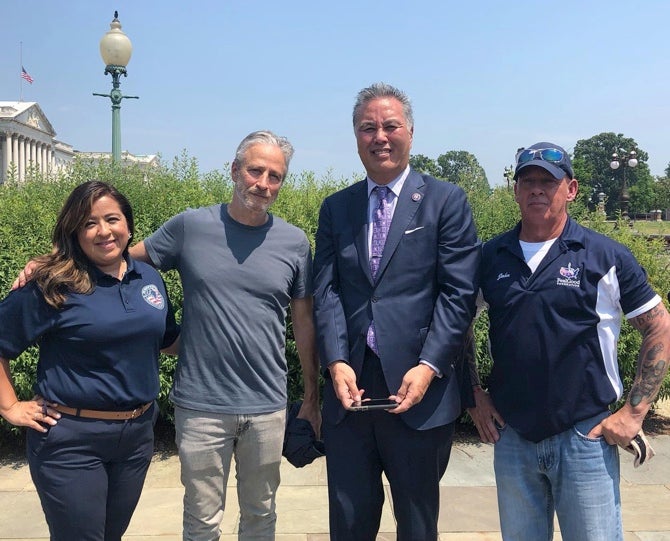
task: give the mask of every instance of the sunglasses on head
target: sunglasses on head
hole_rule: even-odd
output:
[[[555,148],[546,148],[542,149],[524,149],[518,153],[516,158],[517,166],[533,160],[538,159],[552,163],[558,164],[563,162],[565,158],[564,152]]]

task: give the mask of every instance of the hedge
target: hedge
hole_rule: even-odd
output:
[[[203,175],[199,174],[196,160],[183,155],[175,160],[171,167],[161,167],[144,172],[137,168],[118,168],[109,163],[98,164],[76,160],[71,171],[56,177],[46,177],[33,172],[25,182],[19,183],[11,180],[0,186],[0,288],[7,293],[12,282],[29,259],[50,249],[50,235],[60,208],[74,186],[89,179],[97,179],[113,183],[129,198],[135,214],[136,232],[134,241],[148,236],[167,219],[185,209],[229,201],[232,193],[232,184],[228,168]],[[271,212],[303,229],[313,244],[319,209],[324,197],[359,179],[335,178],[329,175],[317,179],[310,171],[289,175]],[[664,297],[670,289],[670,273],[664,242],[639,236],[625,221],[612,225],[596,213],[590,213],[584,208],[573,206],[570,212],[575,218],[629,246],[648,272],[651,284]],[[502,186],[490,192],[468,193],[481,239],[485,240],[513,226],[519,219],[518,210],[511,191]],[[619,364],[625,387],[629,389],[634,376],[641,336],[627,324],[623,325],[619,347]],[[16,389],[20,399],[31,398],[38,353],[32,348],[10,363]],[[287,346],[289,399],[293,400],[300,397],[302,386],[300,367],[294,342],[289,314],[287,333]],[[174,357],[162,356],[160,366],[160,394],[158,400],[162,417],[172,421],[172,408],[168,396],[176,361]],[[485,385],[491,366],[487,345],[487,318],[484,312],[475,324],[477,358]],[[163,274],[170,295],[180,320],[183,295],[177,272]],[[0,432],[19,433],[3,420],[0,424]],[[670,395],[670,384],[667,377],[660,394],[662,398]]]

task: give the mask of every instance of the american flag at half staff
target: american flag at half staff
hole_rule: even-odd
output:
[[[34,80],[31,75],[27,72],[23,66],[22,65],[21,72],[21,77],[25,80],[30,84],[32,84]]]

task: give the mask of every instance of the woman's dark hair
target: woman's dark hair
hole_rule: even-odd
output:
[[[92,264],[79,245],[78,234],[89,218],[93,204],[102,197],[110,197],[117,202],[127,222],[129,233],[134,234],[134,220],[131,206],[126,197],[113,186],[104,182],[93,180],[77,186],[70,194],[59,214],[52,235],[53,253],[36,259],[38,265],[34,277],[48,303],[56,308],[61,308],[69,292],[90,293],[95,285],[90,271]],[[127,244],[123,250],[124,257],[129,249]]]

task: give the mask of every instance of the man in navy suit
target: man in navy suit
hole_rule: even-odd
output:
[[[326,446],[329,494],[331,541],[374,541],[378,531],[384,498],[382,472],[390,483],[399,541],[436,541],[439,506],[439,481],[447,467],[455,421],[462,411],[454,365],[474,313],[481,248],[465,193],[457,186],[414,171],[408,166],[414,126],[410,101],[402,91],[381,82],[361,90],[353,109],[353,121],[359,155],[367,173],[367,178],[326,198],[321,209],[315,247],[315,312],[320,358],[325,377],[322,429]],[[369,398],[390,398],[397,406],[390,410],[351,411],[352,406]],[[387,230],[380,238],[381,222]]]

